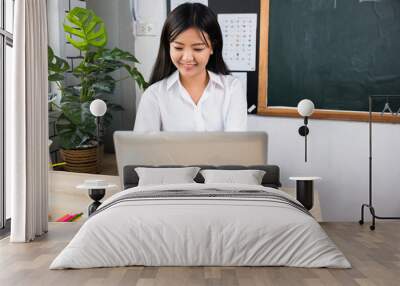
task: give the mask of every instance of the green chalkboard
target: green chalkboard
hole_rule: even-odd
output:
[[[364,0],[269,0],[270,7],[269,16],[268,98],[268,106],[280,106],[295,107],[301,99],[306,98],[313,100],[317,108],[335,110],[368,111],[368,96],[374,94],[400,94],[400,0],[382,0],[378,1]]]

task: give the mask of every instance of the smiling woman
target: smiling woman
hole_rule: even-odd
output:
[[[208,7],[197,3],[186,3],[179,6],[169,14],[164,24],[160,41],[160,47],[150,80],[151,85],[144,93],[138,108],[134,130],[140,132],[163,131],[245,131],[247,127],[247,111],[246,94],[239,80],[230,75],[222,56],[223,40],[221,30],[215,15]]]

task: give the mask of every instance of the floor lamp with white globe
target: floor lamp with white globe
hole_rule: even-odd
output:
[[[93,116],[95,116],[96,122],[96,140],[98,145],[97,152],[97,160],[99,160],[100,156],[99,154],[100,150],[100,118],[105,114],[107,110],[107,106],[105,102],[100,99],[96,99],[91,102],[90,107],[90,111]],[[99,173],[100,166],[101,165],[97,164],[98,165],[97,169]]]
[[[315,107],[313,102],[308,99],[304,99],[299,102],[297,107],[299,115],[300,114],[303,118],[304,116],[304,125],[300,127],[298,131],[300,135],[305,137],[305,162],[307,162],[307,136],[309,133],[309,128],[307,127],[308,123],[308,117],[311,116],[314,111]]]

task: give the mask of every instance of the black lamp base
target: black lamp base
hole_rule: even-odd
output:
[[[94,213],[101,204],[102,203],[98,201],[94,201],[90,206],[89,204],[88,211],[88,215],[91,216],[92,214],[93,213]]]
[[[298,130],[298,131],[301,136],[305,136],[309,134],[309,129],[308,127],[304,125],[305,126],[301,126]]]
[[[104,197],[106,189],[89,189],[89,196],[95,201],[88,207],[88,211],[89,217],[93,212],[97,211],[96,210],[101,204],[100,200]]]
[[[314,202],[313,193],[313,181],[311,180],[297,180],[296,183],[296,197],[298,201],[300,201],[307,210],[311,210],[313,206],[313,200]]]

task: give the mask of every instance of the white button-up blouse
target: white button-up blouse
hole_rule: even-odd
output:
[[[164,131],[245,131],[247,128],[247,104],[245,92],[240,80],[230,75],[219,75],[209,71],[209,81],[201,97],[196,105],[187,91],[182,85],[179,78],[179,72],[176,71],[167,78],[155,83],[146,89],[141,98],[136,116],[134,131],[141,132]]]

